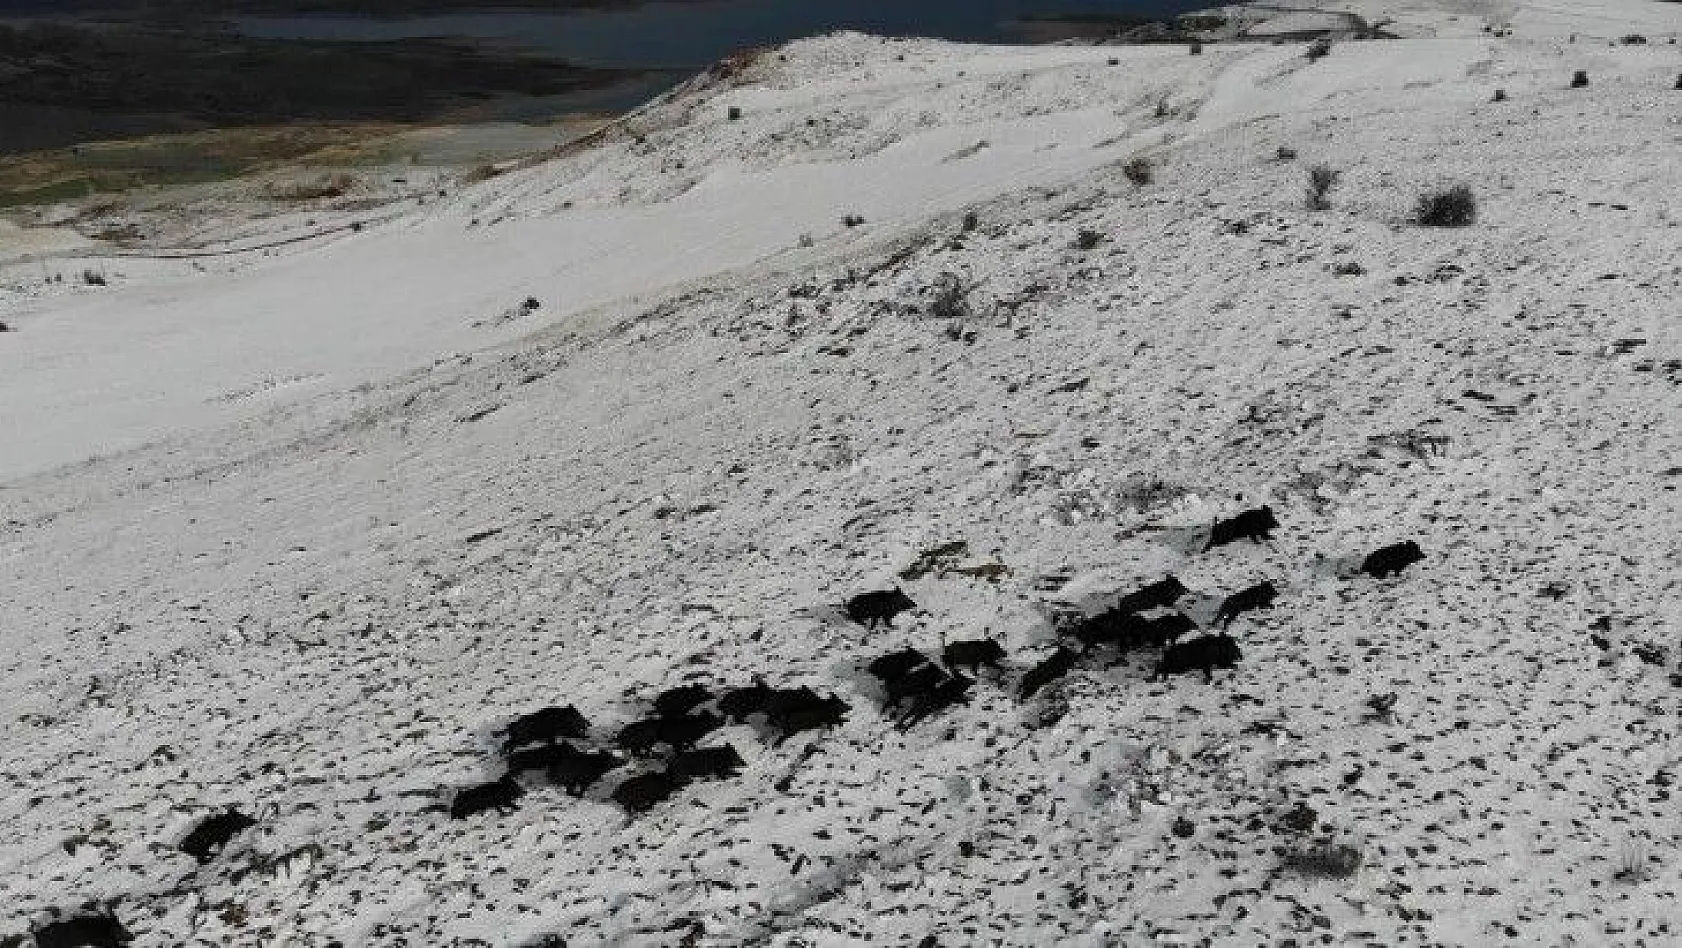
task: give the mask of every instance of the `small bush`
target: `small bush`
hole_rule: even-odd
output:
[[[1316,61],[1328,55],[1332,49],[1332,44],[1330,39],[1322,37],[1313,41],[1303,55],[1311,61]]]
[[[1583,70],[1578,70],[1574,72],[1570,85],[1573,88],[1581,88],[1589,85],[1589,80],[1587,72]]]
[[[737,121],[741,119],[743,115],[742,108],[735,106],[728,107],[727,115],[728,121]]]
[[[957,323],[970,320],[973,316],[973,310],[968,298],[975,286],[965,284],[956,274],[943,273],[934,285],[934,296],[928,307],[928,315],[933,318]]]
[[[1142,156],[1137,156],[1127,161],[1123,166],[1123,173],[1130,182],[1136,186],[1144,186],[1150,184],[1154,178],[1154,166],[1150,159]]]
[[[1197,56],[1203,54],[1203,44],[1198,41],[1193,41],[1189,46],[1190,55]]]
[[[91,286],[107,286],[107,279],[103,274],[93,270],[84,270],[82,274],[82,279],[85,284]]]
[[[1313,829],[1319,819],[1317,812],[1305,803],[1299,801],[1293,809],[1285,814],[1283,818],[1283,823],[1286,829],[1296,833],[1306,833]]]
[[[272,200],[294,202],[303,202],[341,197],[359,184],[359,180],[354,176],[347,173],[337,173],[313,181],[293,182],[287,184],[271,185],[268,189],[268,195]]]
[[[1295,148],[1287,146],[1280,146],[1276,152],[1276,158],[1280,161],[1289,161],[1296,160],[1298,156],[1298,152]]]
[[[1464,184],[1457,184],[1445,189],[1422,194],[1417,201],[1414,214],[1414,222],[1420,226],[1437,227],[1464,227],[1476,223],[1477,209],[1475,197],[1470,187]]]
[[[8,324],[3,321],[0,321],[0,333],[12,332],[12,328]]]
[[[1504,102],[1507,98],[1507,92],[1503,89],[1496,89],[1493,95],[1493,102]]]
[[[1676,90],[1682,90],[1682,74],[1679,74],[1673,87]]]
[[[843,226],[847,228],[855,228],[861,226],[866,222],[864,217],[858,215],[850,214],[841,219]]]
[[[1614,881],[1633,884],[1645,881],[1651,876],[1647,848],[1639,840],[1631,840],[1620,849],[1618,860],[1618,867],[1614,873]]]
[[[1104,236],[1101,232],[1091,229],[1083,229],[1078,233],[1075,243],[1076,250],[1089,251],[1098,247],[1104,240]]]
[[[1358,261],[1341,261],[1333,266],[1333,274],[1340,276],[1348,276],[1352,277],[1364,275],[1366,271]]]
[[[962,223],[962,233],[970,233],[976,230],[979,225],[979,217],[977,212],[972,211],[965,213]]]
[[[1625,45],[1645,45],[1648,41],[1644,35],[1638,34],[1629,34],[1621,37],[1621,42]]]
[[[1318,211],[1331,209],[1331,203],[1328,196],[1329,192],[1337,183],[1341,175],[1340,172],[1324,164],[1314,165],[1309,171],[1306,198],[1307,207],[1311,210]]]
[[[1353,846],[1324,842],[1307,846],[1286,848],[1282,854],[1282,867],[1289,872],[1313,879],[1344,879],[1353,876],[1359,869],[1363,861],[1361,851]]]

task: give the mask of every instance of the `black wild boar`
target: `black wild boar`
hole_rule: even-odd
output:
[[[724,722],[718,715],[708,712],[686,715],[663,719],[664,725],[662,736],[665,742],[675,750],[689,749],[708,734],[723,726]]]
[[[1150,620],[1147,634],[1150,644],[1161,647],[1171,644],[1187,634],[1197,629],[1196,623],[1181,613],[1172,613]]]
[[[898,720],[899,728],[909,729],[927,718],[959,704],[967,703],[971,697],[969,689],[974,685],[973,680],[962,676],[949,676],[932,689],[915,697],[910,706]]]
[[[651,718],[630,723],[620,730],[616,738],[616,742],[620,748],[634,755],[644,755],[652,752],[662,741],[662,723],[664,719],[658,718]]]
[[[1020,698],[1025,699],[1030,698],[1045,686],[1067,674],[1074,666],[1080,654],[1060,646],[1055,652],[1024,675],[1020,685]]]
[[[1070,628],[1069,634],[1083,645],[1084,650],[1105,646],[1114,646],[1124,651],[1144,641],[1144,635],[1149,626],[1148,622],[1134,613],[1111,609],[1079,621]]]
[[[1423,552],[1417,543],[1410,540],[1384,547],[1372,552],[1364,560],[1359,571],[1375,578],[1382,578],[1400,573],[1409,566],[1424,559]]]
[[[573,706],[569,705],[563,708],[549,707],[518,717],[507,726],[504,749],[509,750],[527,744],[556,741],[563,738],[584,739],[588,736],[589,725],[587,719]]]
[[[1165,579],[1145,586],[1122,597],[1114,608],[1119,611],[1136,613],[1158,608],[1170,608],[1189,591],[1173,574],[1168,574]]]
[[[653,704],[656,713],[663,717],[674,717],[683,715],[713,698],[709,688],[701,684],[692,684],[672,688],[655,697]]]
[[[134,937],[117,918],[111,915],[89,914],[58,920],[33,930],[34,941],[37,948],[121,948],[133,941]]]
[[[866,669],[873,675],[885,683],[904,676],[913,670],[922,666],[932,664],[932,660],[922,652],[908,648],[884,655],[870,662]]]
[[[797,733],[839,726],[844,720],[849,706],[839,697],[821,698],[809,689],[804,688],[778,691],[766,707],[768,723],[780,732],[778,743]]]
[[[568,753],[560,757],[547,767],[546,773],[550,782],[576,797],[582,795],[586,790],[609,772],[623,765],[624,760],[608,752],[582,752],[568,747]]]
[[[699,748],[682,752],[674,756],[667,768],[669,774],[685,782],[706,779],[719,779],[736,775],[746,763],[732,745],[723,745],[716,747]]]
[[[208,863],[234,836],[255,825],[257,821],[234,810],[211,816],[202,821],[184,837],[178,847],[201,864]]]
[[[815,705],[823,700],[810,687],[802,686],[797,688],[785,689],[772,689],[765,706],[766,717],[773,719],[795,708]]]
[[[916,604],[900,589],[869,592],[852,597],[843,605],[849,619],[872,629],[879,623],[892,627],[894,618],[902,612],[917,608]]]
[[[1005,651],[999,643],[990,638],[953,642],[944,646],[942,654],[943,660],[947,667],[955,670],[967,667],[973,676],[982,665],[998,670],[1005,656]]]
[[[721,697],[717,705],[720,712],[731,722],[739,722],[754,714],[762,713],[774,691],[761,680],[757,680],[752,685],[731,690]]]
[[[1271,507],[1265,505],[1259,508],[1244,511],[1232,518],[1225,520],[1218,520],[1212,525],[1210,537],[1203,551],[1244,539],[1250,539],[1259,543],[1262,539],[1271,539],[1271,531],[1279,526]]]
[[[518,799],[525,793],[519,783],[511,776],[506,775],[499,780],[462,789],[456,795],[451,804],[450,814],[453,819],[463,819],[494,808],[501,814],[516,809]]]
[[[563,742],[556,744],[542,744],[517,750],[507,755],[508,774],[517,775],[529,771],[544,770],[554,766],[580,752],[570,743]]]
[[[1164,680],[1170,675],[1202,670],[1205,674],[1207,681],[1212,682],[1214,668],[1234,668],[1241,658],[1240,650],[1235,640],[1224,634],[1203,636],[1170,646],[1163,652],[1155,677],[1159,680]]]
[[[634,814],[646,812],[669,798],[684,786],[685,782],[667,773],[655,772],[628,778],[613,791],[612,799],[627,811]]]
[[[1226,597],[1217,611],[1214,621],[1224,629],[1238,616],[1249,611],[1271,607],[1278,595],[1277,589],[1269,582],[1262,582]]]
[[[705,735],[723,726],[723,718],[710,712],[671,717],[658,717],[632,723],[621,730],[618,736],[618,744],[627,751],[642,754],[650,751],[660,744],[665,744],[675,750],[691,747]]]
[[[949,678],[948,674],[938,666],[931,663],[920,666],[901,676],[886,681],[887,702],[888,706],[898,706],[906,699],[929,693]]]

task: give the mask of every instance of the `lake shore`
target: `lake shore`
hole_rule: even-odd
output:
[[[252,14],[358,14],[365,23],[381,4],[304,0],[207,5],[183,0],[135,9],[114,1],[54,7],[51,17],[0,18],[0,72],[9,93],[0,107],[0,208],[41,205],[150,188],[187,186],[276,171],[331,175],[393,160],[426,165],[451,162],[461,171],[517,156],[511,146],[528,143],[536,153],[565,143],[575,122],[625,110],[666,90],[690,71],[578,66],[554,54],[481,36],[366,38],[352,30],[342,38],[246,35],[235,18]],[[1168,22],[1161,17],[1050,17],[1000,25],[1028,43],[1112,38],[1120,20],[1132,27]],[[592,0],[562,5],[565,10],[620,11],[645,4]],[[406,135],[411,141],[454,142],[445,152],[392,146]],[[410,12],[474,10],[484,4],[440,2]],[[468,142],[461,130],[470,126],[487,128],[488,146]],[[510,135],[507,123],[518,123],[529,130]],[[499,5],[518,12],[530,4]]]
[[[649,72],[580,66],[520,51],[448,38],[411,39],[398,42],[322,42],[247,37],[208,23],[188,29],[76,21],[0,25],[0,77],[7,92],[0,113],[0,154],[17,154],[72,146],[94,140],[290,123],[373,122],[447,122],[464,113],[497,119],[497,106],[549,101],[543,113],[553,115],[585,106],[590,95],[647,77]]]

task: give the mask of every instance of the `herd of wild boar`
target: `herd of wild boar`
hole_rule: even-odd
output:
[[[649,715],[623,727],[609,739],[592,739],[589,723],[575,707],[547,708],[516,718],[504,730],[505,773],[497,780],[458,791],[449,809],[454,818],[515,807],[523,792],[521,777],[541,771],[552,784],[578,797],[613,771],[636,771],[620,782],[609,798],[634,815],[652,809],[692,782],[733,777],[745,762],[732,745],[701,746],[704,739],[727,723],[754,722],[777,743],[797,733],[840,725],[850,706],[836,695],[822,696],[808,688],[775,688],[759,680],[721,691],[697,682],[672,688],[654,697]],[[1199,625],[1174,607],[1189,590],[1170,575],[1123,596],[1107,610],[1060,623],[1056,650],[1022,674],[1016,692],[1025,701],[1072,670],[1086,656],[1102,648],[1124,654],[1143,647],[1158,650],[1156,678],[1200,671],[1212,682],[1215,669],[1235,667],[1242,655],[1228,628],[1242,614],[1271,607],[1280,593],[1271,582],[1261,582],[1225,597],[1211,621],[1218,631],[1191,637]],[[882,711],[900,728],[908,728],[967,701],[983,667],[1002,673],[1007,651],[994,639],[945,642],[938,660],[922,651],[907,647],[874,657],[864,668],[882,686]],[[902,589],[863,592],[842,604],[847,618],[867,628],[892,627],[895,617],[918,606]],[[1262,506],[1213,523],[1204,551],[1242,540],[1267,541],[1279,524],[1271,507]],[[1380,579],[1395,574],[1424,557],[1417,543],[1409,541],[1378,549],[1365,558],[1360,571]]]
[[[572,705],[543,708],[515,718],[499,730],[502,775],[496,780],[455,790],[447,811],[455,820],[517,807],[531,774],[540,774],[552,785],[578,798],[615,771],[627,773],[607,797],[632,815],[650,811],[692,783],[734,777],[746,763],[730,743],[702,746],[707,737],[728,724],[750,723],[777,745],[793,735],[840,726],[851,708],[838,695],[822,696],[808,687],[778,688],[759,679],[727,689],[694,682],[673,687],[652,698],[646,715],[608,735],[597,735],[585,715]],[[1119,597],[1107,610],[1058,622],[1055,650],[1020,676],[1016,694],[1026,701],[1074,669],[1086,657],[1103,649],[1122,656],[1140,648],[1157,652],[1156,679],[1199,671],[1211,682],[1216,669],[1235,668],[1242,655],[1229,626],[1246,613],[1271,607],[1281,591],[1265,580],[1224,597],[1209,624],[1217,630],[1193,636],[1200,626],[1175,607],[1190,591],[1172,574]],[[983,667],[1002,675],[1007,652],[996,640],[985,638],[943,643],[938,660],[915,648],[901,648],[872,658],[863,668],[882,688],[882,711],[902,730],[968,701]],[[120,947],[133,939],[113,916],[94,914],[62,918],[32,931],[39,948]],[[257,824],[253,819],[232,809],[201,820],[177,845],[201,864],[211,862],[234,837]],[[918,607],[900,588],[862,593],[842,604],[847,618],[865,628],[892,627],[895,617]],[[1271,507],[1262,506],[1213,523],[1204,551],[1242,540],[1267,541],[1279,524]],[[1375,578],[1394,576],[1424,558],[1418,543],[1406,541],[1376,550],[1365,558],[1359,571]]]
[[[609,741],[593,742],[589,722],[574,706],[550,707],[514,719],[503,731],[504,774],[498,780],[466,788],[456,794],[450,806],[451,817],[464,818],[490,809],[505,810],[515,807],[523,792],[521,776],[541,771],[553,785],[579,797],[608,774],[628,767],[632,761],[661,761],[663,766],[626,777],[611,794],[611,799],[632,813],[646,812],[691,782],[734,776],[746,763],[732,745],[697,747],[707,736],[727,723],[741,723],[757,716],[778,742],[798,733],[840,725],[849,706],[836,696],[823,697],[806,687],[781,689],[759,682],[717,693],[703,684],[688,684],[664,691],[652,700],[651,715],[622,727]]]

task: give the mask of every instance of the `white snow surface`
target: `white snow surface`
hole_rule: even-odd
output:
[[[289,242],[293,221],[207,256],[93,256],[53,245],[0,266],[0,643],[0,906],[0,945],[65,912],[112,911],[144,946],[706,945],[1671,945],[1682,941],[1677,660],[1682,620],[1682,326],[1677,317],[1681,4],[1363,0],[1347,10],[1405,25],[1403,40],[1342,43],[1313,63],[1298,45],[994,48],[844,34],[802,41],[700,79],[632,116],[600,142],[350,230]],[[542,705],[574,703],[608,736],[672,684],[745,685],[756,675],[847,700],[844,725],[777,744],[751,724],[718,731],[748,762],[738,779],[694,784],[635,820],[606,799],[619,773],[577,800],[532,778],[517,810],[452,821],[443,810],[456,789],[500,775],[495,730]],[[1199,622],[1231,591],[1270,579],[1279,604],[1237,620],[1238,668],[1153,683],[1151,654],[1092,655],[1044,694],[1019,701],[1016,680],[1055,647],[1054,612],[1097,606],[1172,571]],[[1007,648],[1006,671],[982,675],[971,703],[901,732],[862,665],[882,652],[986,635]],[[1438,230],[1407,221],[1420,191],[1459,180],[1478,195],[1476,225]],[[233,805],[259,821],[203,867],[175,847],[195,822]],[[1271,542],[1201,550],[1211,520],[1266,502],[1283,523]],[[850,595],[897,584],[920,604],[892,629],[864,630],[836,609]],[[1323,880],[1289,870],[1285,854],[1326,842],[1361,852],[1355,873]],[[1427,558],[1390,580],[1353,575],[1366,552],[1410,538]],[[900,580],[922,552],[962,539],[969,553],[950,568]],[[1306,168],[1341,170],[1328,211],[1305,209]],[[938,287],[968,287],[968,313],[934,315]],[[1147,156],[1154,180],[1135,185],[1121,166]],[[1393,714],[1369,715],[1368,698],[1393,693]]]

